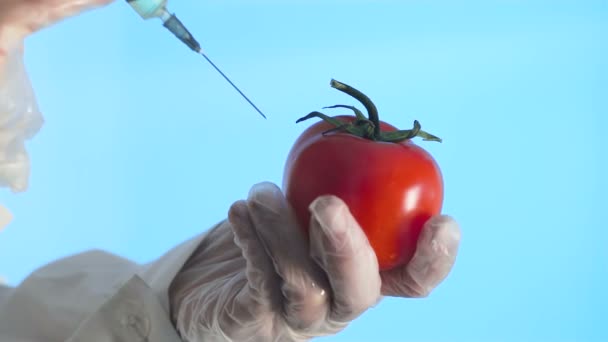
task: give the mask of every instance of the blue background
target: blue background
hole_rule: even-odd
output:
[[[440,162],[446,182],[445,210],[462,224],[463,238],[459,257],[451,276],[426,300],[385,299],[331,341],[608,341],[607,247],[606,201],[606,128],[608,109],[608,2],[604,1],[343,1],[174,1],[169,6],[201,41],[209,55],[270,118],[264,121],[203,59],[182,46],[156,21],[143,21],[122,1],[47,29],[27,39],[26,62],[47,124],[28,146],[33,163],[30,190],[17,196],[3,189],[0,200],[16,217],[0,236],[0,272],[14,285],[38,266],[56,258],[90,248],[103,248],[144,263],[222,219],[231,203],[245,197],[251,185],[266,180],[281,184],[283,163],[290,146],[307,124],[294,124],[296,117],[335,103],[358,104],[328,85],[332,77],[361,89],[375,101],[384,120],[407,129],[418,118],[425,129],[445,139],[443,144],[421,142]]]

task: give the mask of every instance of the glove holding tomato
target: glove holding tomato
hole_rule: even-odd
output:
[[[213,341],[232,342],[276,341],[301,342],[338,333],[369,308],[377,304],[383,296],[410,297],[425,297],[448,275],[457,254],[460,232],[457,223],[448,216],[435,216],[425,223],[413,257],[407,265],[380,272],[377,258],[364,232],[341,199],[331,195],[318,197],[310,206],[311,220],[306,233],[301,228],[293,209],[278,186],[267,182],[253,187],[246,201],[237,201],[230,209],[228,219],[208,232],[194,254],[174,279],[169,292],[172,318],[182,338],[189,342]]]
[[[306,118],[318,116],[329,122],[314,125],[301,135],[288,160],[286,171],[286,195],[276,185],[269,183],[258,184],[251,189],[248,199],[234,203],[226,220],[210,231],[191,258],[173,281],[170,290],[172,317],[181,336],[188,342],[211,341],[307,341],[313,338],[335,334],[381,300],[382,296],[411,297],[426,297],[449,273],[455,261],[460,238],[460,229],[454,219],[439,214],[442,198],[441,178],[435,163],[424,151],[407,141],[416,135],[432,141],[438,138],[420,130],[418,123],[411,131],[398,131],[383,123],[383,141],[366,139],[373,136],[375,127],[363,120],[359,111],[356,118],[330,118],[316,112]],[[390,160],[397,168],[387,167],[384,174],[375,165],[395,150],[403,149],[408,158],[404,161],[396,157]],[[370,168],[383,178],[374,181],[363,177]],[[362,153],[357,144],[372,144],[368,153]],[[300,166],[302,162],[325,163],[314,168]],[[331,127],[344,132],[320,134]],[[394,186],[405,198],[389,193]],[[406,176],[401,180],[394,174],[401,170]],[[355,162],[348,158],[354,155],[361,158]],[[322,140],[327,141],[326,145],[314,147]],[[336,146],[330,146],[333,138],[338,138]],[[386,231],[381,231],[379,224],[385,224]],[[399,143],[386,142],[388,138]],[[379,186],[388,181],[388,186]]]

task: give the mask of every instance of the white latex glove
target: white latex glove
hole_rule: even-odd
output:
[[[267,182],[252,188],[247,201],[239,201],[232,206],[227,220],[212,229],[175,279],[170,289],[172,316],[178,330],[187,342],[246,341],[302,341],[339,332],[366,310],[378,303],[382,296],[423,297],[429,294],[448,274],[455,260],[460,238],[460,231],[457,223],[447,216],[434,217],[426,224],[420,237],[415,255],[408,265],[385,272],[379,272],[377,259],[366,237],[343,202],[333,196],[321,197],[311,205],[312,216],[309,239],[306,239],[296,223],[292,210],[278,187]]]
[[[43,123],[43,119],[38,107],[32,87],[23,63],[23,41],[30,34],[85,10],[110,3],[113,0],[0,0],[0,187],[10,187],[13,192],[21,192],[27,189],[30,170],[29,157],[25,147],[25,141],[32,138],[40,129]]]

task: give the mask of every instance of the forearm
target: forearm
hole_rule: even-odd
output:
[[[136,340],[143,337],[152,342],[181,342],[169,316],[167,289],[173,278],[199,242],[197,237],[176,247],[153,262],[146,265],[139,265],[127,259],[101,251],[92,251],[72,256],[52,262],[35,271],[14,289],[0,288],[0,341],[25,340],[89,341],[102,340]]]

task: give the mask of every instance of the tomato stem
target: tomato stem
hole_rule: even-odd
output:
[[[338,81],[333,78],[330,82],[331,87],[343,92],[353,97],[363,104],[367,111],[369,120],[374,126],[374,136],[379,138],[380,134],[380,128],[378,111],[375,105],[370,98],[358,90],[344,83]]]
[[[360,137],[376,141],[391,142],[396,143],[416,137],[420,137],[426,141],[430,141],[443,142],[440,138],[431,134],[421,130],[421,124],[415,119],[414,126],[411,130],[405,130],[389,131],[385,132],[381,130],[379,117],[377,108],[369,98],[357,89],[336,80],[332,79],[330,83],[332,87],[353,97],[363,104],[368,113],[367,119],[360,110],[353,106],[343,105],[336,105],[323,108],[342,108],[351,109],[355,114],[356,120],[349,123],[345,123],[338,119],[316,111],[312,112],[296,121],[298,123],[317,116],[335,127],[323,133],[325,135],[334,132],[345,132]]]

